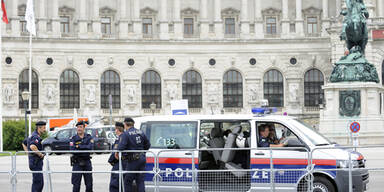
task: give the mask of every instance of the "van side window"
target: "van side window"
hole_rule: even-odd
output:
[[[283,143],[289,140],[289,141],[286,146],[287,147],[296,147],[301,144],[301,142],[297,136],[288,128],[282,124],[275,122],[257,122],[256,126],[257,130],[257,143],[258,147],[266,147],[264,146],[264,142],[266,139],[269,144],[278,144]],[[261,133],[263,129],[261,128],[263,127],[267,127],[269,131],[267,138],[263,137]]]
[[[163,121],[161,122],[146,122],[141,125],[141,129],[146,135],[150,141],[151,145],[151,148],[168,149],[187,149],[196,148],[196,144],[197,138],[196,139],[197,126],[197,122],[192,121],[190,122],[181,122]]]

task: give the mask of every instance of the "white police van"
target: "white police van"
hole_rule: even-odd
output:
[[[151,143],[151,151],[159,155],[159,168],[160,172],[156,182],[160,185],[160,191],[190,191],[194,189],[200,191],[270,191],[272,183],[270,179],[274,178],[273,186],[276,191],[307,191],[306,173],[309,168],[309,154],[313,151],[314,177],[314,191],[348,191],[348,161],[350,152],[353,166],[353,191],[363,191],[367,190],[369,175],[367,170],[359,169],[365,167],[365,160],[361,154],[345,150],[340,148],[299,120],[293,117],[274,115],[188,115],[186,116],[152,116],[135,118],[135,126],[144,131]],[[260,137],[259,128],[264,125],[269,125],[277,141],[281,138],[286,145],[283,150],[271,150],[259,147],[258,142]],[[146,190],[151,192],[154,188],[154,174],[146,174]],[[147,152],[147,170],[152,170],[155,163],[152,155]],[[271,168],[271,153],[273,158],[273,172],[266,170]],[[225,148],[239,148],[239,150],[225,150]],[[328,149],[313,150],[321,146]],[[223,148],[223,151],[211,148]],[[335,171],[339,168],[345,169]]]

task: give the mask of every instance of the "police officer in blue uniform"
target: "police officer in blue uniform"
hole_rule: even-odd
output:
[[[76,124],[77,130],[77,134],[70,139],[70,150],[78,151],[85,150],[89,151],[94,149],[94,144],[93,137],[89,134],[85,134],[85,121],[80,121]],[[73,167],[72,171],[92,171],[91,157],[89,152],[85,152],[83,153],[74,153],[71,158],[71,164]],[[73,186],[73,192],[79,192],[81,183],[82,176],[84,177],[84,181],[86,186],[86,192],[93,192],[93,182],[92,173],[72,173],[72,177],[71,179]]]
[[[148,150],[150,147],[150,142],[142,131],[134,128],[134,120],[131,118],[125,118],[124,122],[125,124],[126,130],[121,136],[118,148],[119,151],[134,150]],[[127,171],[145,171],[146,159],[145,153],[132,152],[130,153],[122,153],[122,161],[123,169]],[[132,184],[135,179],[137,187],[138,192],[145,192],[144,179],[144,173],[128,173],[124,175],[124,184],[125,192],[132,192]],[[118,153],[116,153],[114,157],[118,158]]]
[[[258,147],[283,147],[287,144],[281,143],[282,144],[277,144],[271,143],[270,139],[268,137],[270,133],[270,129],[269,125],[261,125],[259,128],[259,138]]]
[[[119,174],[113,173],[111,174],[109,190],[111,192],[119,192]],[[116,122],[115,125],[115,133],[117,137],[117,138],[114,143],[113,148],[113,150],[117,150],[119,142],[120,136],[124,131],[124,124],[120,122]],[[110,156],[108,160],[108,164],[109,162],[112,166],[112,171],[116,171],[119,170],[119,160],[115,158],[115,153],[113,152]],[[123,188],[122,189],[123,191]]]
[[[46,123],[42,121],[40,121],[36,123],[36,129],[31,135],[28,139],[27,145],[28,151],[32,151],[35,153],[30,153],[28,154],[29,162],[29,167],[31,171],[42,171],[43,167],[43,164],[44,154],[40,152],[40,151],[44,150],[43,149],[41,142],[42,140],[41,136],[45,131],[45,127]],[[32,173],[32,187],[31,191],[34,192],[40,192],[43,190],[44,182],[43,177],[43,173]]]

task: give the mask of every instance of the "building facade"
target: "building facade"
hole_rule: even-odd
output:
[[[234,113],[249,113],[251,108],[260,105],[260,100],[268,98],[270,106],[278,107],[279,111],[305,118],[318,118],[320,104],[324,104],[324,96],[321,86],[327,83],[335,62],[344,54],[345,49],[344,42],[339,40],[342,22],[339,12],[346,6],[343,0],[271,0],[267,2],[260,0],[35,0],[35,14],[37,30],[37,36],[33,38],[32,77],[32,115],[33,119],[72,115],[75,107],[81,116],[91,115],[98,116],[109,116],[109,97],[112,97],[113,115],[116,119],[125,116],[138,116],[156,114],[170,114],[170,100],[188,99],[191,114]],[[24,114],[21,92],[28,88],[29,40],[24,17],[26,0],[5,1],[10,23],[1,25],[3,41],[2,81],[3,85],[3,119],[13,119],[22,118]],[[370,36],[366,51],[367,59],[376,66],[381,75],[384,55],[383,39],[384,19],[384,0],[366,0],[365,4],[370,14],[369,24]],[[152,103],[156,104],[156,110],[150,108]]]

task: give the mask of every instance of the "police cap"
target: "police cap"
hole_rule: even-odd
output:
[[[85,122],[83,121],[78,121],[76,125],[77,126],[81,125],[85,125]]]
[[[119,122],[116,122],[115,125],[117,127],[124,127],[123,123]]]
[[[42,126],[46,125],[46,122],[42,121],[38,121],[36,124],[36,126]]]
[[[129,122],[134,123],[134,120],[130,117],[128,117],[124,119],[125,124],[126,123],[131,123]]]

